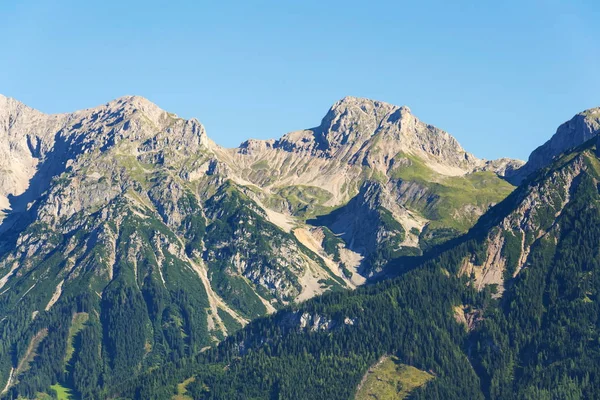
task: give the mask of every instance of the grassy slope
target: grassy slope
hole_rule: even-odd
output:
[[[369,400],[373,399],[384,400],[399,400],[407,398],[413,390],[424,385],[430,380],[434,378],[433,375],[408,365],[402,364],[398,358],[394,357],[385,357],[368,371],[359,388],[355,398],[357,400]]]
[[[282,204],[286,204],[291,214],[302,219],[306,219],[329,212],[332,208],[323,205],[332,198],[332,194],[325,190],[318,187],[305,185],[292,185],[290,186],[281,186],[273,189],[273,194],[265,201],[266,205],[275,209],[280,208]]]
[[[56,398],[59,400],[70,400],[74,398],[71,389],[68,388],[62,385],[57,383],[57,384],[51,386],[51,388],[56,394]]]
[[[480,215],[471,215],[461,209],[466,205],[471,205],[485,211],[490,204],[499,202],[511,193],[514,188],[511,184],[500,178],[492,172],[477,172],[461,176],[444,176],[435,172],[416,157],[406,154],[400,156],[409,160],[411,164],[400,166],[392,172],[392,178],[416,182],[424,186],[433,194],[439,196],[439,200],[433,208],[428,208],[426,204],[415,204],[416,208],[423,213],[425,217],[432,220],[431,227],[447,227],[456,229],[463,232],[469,229]]]
[[[187,392],[187,386],[191,383],[195,381],[195,377],[191,377],[182,382],[177,385],[177,394],[173,396],[171,400],[192,400],[192,397],[191,397],[186,394]]]
[[[65,358],[65,368],[66,368],[71,359],[73,354],[75,350],[73,343],[75,337],[83,328],[89,317],[88,313],[83,312],[81,313],[77,313],[73,315],[71,326],[69,330],[69,335],[67,339],[67,348]]]

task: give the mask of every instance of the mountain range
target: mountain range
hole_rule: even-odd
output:
[[[555,135],[532,153],[527,163],[512,159],[482,160],[465,151],[451,135],[414,117],[409,108],[348,96],[333,105],[317,128],[291,132],[276,140],[248,140],[232,150],[214,144],[198,120],[184,120],[141,97],[127,96],[93,109],[58,115],[45,115],[15,100],[0,96],[0,338],[0,382],[5,396],[43,396],[53,384],[83,398],[127,397],[161,398],[186,379],[195,398],[309,398],[316,393],[342,398],[360,394],[362,375],[372,365],[388,365],[391,358],[436,377],[411,393],[415,396],[449,396],[467,388],[474,398],[499,398],[519,391],[522,376],[536,375],[538,363],[526,370],[523,352],[541,352],[539,337],[534,346],[506,329],[513,323],[522,336],[533,338],[532,320],[547,329],[558,329],[554,320],[538,321],[567,294],[553,286],[568,278],[558,267],[569,255],[578,280],[588,274],[579,294],[588,308],[572,311],[587,314],[596,305],[593,240],[599,170],[595,139],[600,130],[600,109],[587,110],[559,127]],[[392,334],[401,321],[410,322],[403,332],[425,348],[408,351],[408,338],[395,342]],[[523,302],[537,301],[529,320],[522,322]],[[591,252],[574,256],[571,251],[577,241]],[[443,360],[431,358],[426,346],[449,355]],[[350,370],[346,378],[330,372],[344,365]],[[260,383],[252,368],[274,378]],[[358,344],[374,334],[378,337],[368,348]],[[424,340],[421,334],[435,325],[437,333]],[[339,334],[338,348],[324,343]],[[499,361],[495,349],[503,349],[507,358]],[[549,302],[540,287],[556,295]],[[166,372],[159,379],[151,373],[158,368]],[[514,321],[509,304],[519,309]],[[595,363],[594,351],[583,361]],[[595,327],[588,334],[593,344]]]

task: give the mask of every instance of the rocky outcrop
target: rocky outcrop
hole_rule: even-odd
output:
[[[345,318],[337,319],[316,313],[302,312],[294,311],[296,312],[287,312],[280,317],[279,325],[301,331],[315,332],[324,331],[330,331],[334,329],[338,329],[345,326],[352,327],[358,322],[357,318],[343,317]]]
[[[324,118],[320,126],[309,131],[291,132],[275,143],[273,147],[279,147],[288,151],[309,152],[317,156],[341,160],[354,164],[367,164],[384,171],[388,169],[389,164],[399,151],[414,152],[427,157],[444,166],[468,170],[478,164],[479,160],[465,151],[452,136],[441,130],[418,120],[407,106],[400,107],[382,102],[352,97],[346,97],[333,105]]]
[[[546,167],[558,156],[586,142],[600,133],[600,108],[592,108],[578,114],[568,121],[559,126],[555,134],[545,143],[532,152],[526,164],[521,168],[511,171],[507,171],[507,178],[512,182],[516,184],[520,183],[534,172],[538,170]]]
[[[344,164],[369,166],[376,170],[384,172],[389,170],[395,156],[401,151],[421,157],[435,169],[446,175],[459,175],[478,169],[494,170],[501,173],[518,165],[518,161],[505,159],[490,161],[481,160],[464,150],[456,140],[448,133],[431,125],[422,122],[412,114],[410,109],[405,106],[400,107],[383,102],[353,97],[346,97],[333,105],[318,127],[307,130],[292,132],[275,141],[258,141],[254,140],[245,142],[236,150],[238,154],[253,154],[272,149],[278,149],[286,152],[336,160]]]
[[[555,242],[560,239],[560,228],[559,217],[569,202],[581,175],[588,172],[595,156],[590,149],[565,158],[565,162],[548,172],[540,175],[526,185],[519,187],[500,207],[493,210],[480,220],[474,231],[486,230],[485,255],[477,257],[473,255],[465,258],[460,273],[473,277],[475,285],[479,290],[490,284],[498,285],[497,296],[502,295],[506,278],[516,277],[527,264],[532,247],[541,240],[549,240]]]

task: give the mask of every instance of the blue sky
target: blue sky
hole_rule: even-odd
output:
[[[316,126],[333,102],[347,95],[367,97],[410,107],[416,116],[453,134],[465,148],[480,157],[493,158],[505,156],[525,159],[532,150],[551,136],[558,125],[584,109],[600,105],[600,4],[595,0],[549,1],[309,1],[126,1],[8,0],[0,2],[0,92],[45,112],[65,112],[95,106],[126,94],[139,94],[185,118],[195,117],[205,124],[210,137],[222,145],[234,146],[246,138],[276,138],[289,131]]]

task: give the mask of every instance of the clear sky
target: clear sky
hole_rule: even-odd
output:
[[[126,94],[143,95],[167,110],[187,118],[196,117],[206,126],[209,136],[222,145],[234,146],[246,138],[276,138],[289,131],[316,126],[335,101],[347,95],[367,97],[409,107],[420,119],[450,132],[471,152],[486,159],[504,156],[526,159],[530,151],[549,138],[558,125],[584,109],[600,105],[600,4],[597,0],[441,1],[312,1],[163,1],[1,0],[0,5],[0,92],[48,113],[63,112],[99,105]]]

